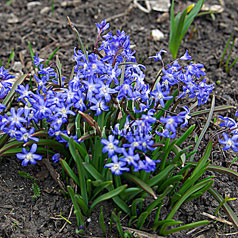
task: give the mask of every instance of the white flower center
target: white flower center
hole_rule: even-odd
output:
[[[29,160],[29,161],[33,159],[33,155],[30,151],[26,156],[26,159]]]

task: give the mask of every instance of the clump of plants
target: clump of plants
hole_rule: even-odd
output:
[[[121,212],[128,214],[128,225],[141,231],[148,218],[152,219],[150,225],[151,231],[164,236],[176,232],[207,224],[211,221],[203,220],[188,224],[178,221],[174,217],[181,205],[198,197],[208,191],[221,203],[223,198],[212,188],[214,177],[204,175],[207,170],[214,170],[238,176],[231,170],[210,165],[209,157],[214,143],[210,140],[202,156],[196,156],[201,142],[211,120],[214,111],[225,109],[226,107],[215,108],[215,97],[213,97],[210,109],[206,111],[194,110],[199,106],[207,103],[215,85],[208,83],[203,64],[193,62],[187,51],[183,56],[170,63],[165,63],[161,54],[167,52],[162,49],[154,56],[149,57],[153,60],[162,62],[163,67],[159,71],[151,84],[147,82],[145,66],[136,62],[135,53],[130,47],[130,39],[124,31],[109,32],[109,24],[105,20],[96,24],[97,34],[95,46],[91,51],[86,50],[75,27],[69,22],[79,41],[79,46],[74,52],[75,65],[69,79],[63,77],[61,71],[62,66],[57,57],[55,68],[50,59],[46,60],[32,54],[34,73],[21,76],[13,84],[9,81],[14,77],[2,66],[0,72],[1,86],[1,105],[0,128],[2,133],[0,140],[0,156],[14,155],[22,161],[22,165],[35,164],[40,160],[51,157],[54,162],[60,161],[67,177],[71,177],[78,189],[68,184],[67,191],[72,201],[77,221],[77,233],[83,233],[86,229],[86,221],[98,204],[109,199],[113,201],[117,211],[113,211],[111,220],[116,223],[119,233],[123,235],[119,219]],[[225,122],[221,126],[231,127],[232,136],[231,140],[227,134],[223,134],[224,139],[218,141],[225,145],[224,149],[232,148],[236,151],[238,137],[230,119],[222,118]],[[199,137],[194,141],[193,133],[196,125],[190,124],[190,118],[203,113],[209,113],[207,121]],[[237,227],[238,219],[227,204],[222,203],[232,221]],[[105,234],[103,211],[101,208],[100,224]],[[161,209],[166,205],[167,213],[165,218],[161,216]]]

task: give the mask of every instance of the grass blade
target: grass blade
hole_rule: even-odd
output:
[[[13,97],[16,92],[15,93],[15,89],[17,89],[17,86],[21,84],[22,84],[22,83],[28,75],[26,74],[21,76],[15,81],[15,82],[12,87],[11,90],[4,99],[2,103],[3,104],[4,104],[7,108],[9,104]]]
[[[127,173],[123,173],[123,176],[130,180],[131,181],[135,183],[145,191],[152,196],[153,196],[154,199],[157,199],[157,197],[155,193],[151,187],[143,181],[137,177],[131,174]]]
[[[238,218],[230,207],[227,203],[224,203],[222,206],[224,210],[228,216],[229,218],[233,223],[236,228],[238,228]],[[215,189],[211,188],[208,190],[211,195],[220,203],[224,200],[223,199],[221,196]]]
[[[112,198],[118,195],[123,191],[126,189],[127,185],[123,185],[119,187],[98,197],[99,198],[95,199],[90,208],[90,214],[91,212],[94,208],[95,206],[101,202]]]
[[[6,68],[7,70],[9,68],[10,62],[14,60],[15,55],[14,48],[11,50],[10,56],[9,56]]]
[[[213,97],[211,105],[210,114],[209,112],[208,118],[204,127],[200,135],[199,136],[197,143],[195,144],[194,151],[197,151],[200,144],[204,135],[207,130],[212,119],[213,114],[215,106],[215,97],[213,94]],[[195,154],[194,154],[190,157],[190,161],[194,161],[193,160],[195,156]]]
[[[207,220],[203,220],[203,221],[196,222],[188,224],[175,228],[168,230],[165,232],[165,235],[167,235],[180,231],[190,229],[201,226],[207,225],[211,222]]]
[[[228,40],[224,49],[221,59],[219,66],[220,68],[222,64],[223,63],[224,57],[229,46],[231,39],[232,41],[233,35],[232,33]]]

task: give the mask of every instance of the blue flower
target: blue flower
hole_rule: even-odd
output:
[[[5,105],[0,103],[0,112],[1,112],[7,107]]]
[[[140,158],[138,154],[135,154],[133,148],[129,148],[128,153],[123,147],[123,152],[122,150],[124,157],[120,158],[120,161],[126,162],[129,165],[134,165],[132,166],[136,167],[138,166],[137,161],[139,161]]]
[[[102,111],[108,111],[109,109],[109,108],[105,103],[105,101],[101,99],[102,100],[97,100],[94,98],[92,98],[91,101],[91,102],[96,105],[91,106],[90,109],[96,111],[96,115],[95,113],[96,116],[101,114]]]
[[[55,114],[56,112],[55,116],[57,117],[61,117],[60,116],[64,118],[65,118],[69,117],[67,115],[69,114],[75,116],[75,112],[73,112],[70,108],[72,107],[73,103],[72,104],[68,104],[67,106],[64,105],[60,108],[56,107],[55,110]]]
[[[159,100],[161,106],[164,107],[165,107],[164,99],[165,100],[169,100],[173,98],[173,96],[167,96],[169,93],[168,89],[167,91],[162,91],[162,87],[159,82],[158,84],[157,82],[156,88],[155,90],[151,92],[151,96],[153,96],[155,100],[155,104],[154,102],[155,106]]]
[[[35,137],[34,137],[31,135],[35,132],[35,128],[33,126],[28,132],[26,128],[22,127],[21,126],[20,131],[19,130],[16,134],[17,139],[20,141],[24,141],[25,143],[29,141],[30,140],[34,140],[32,141],[38,142],[39,140],[39,138]]]
[[[22,163],[23,166],[25,166],[30,162],[32,164],[36,164],[37,160],[41,160],[42,158],[42,156],[34,153],[37,151],[37,144],[33,144],[29,152],[24,147],[22,150],[23,153],[18,153],[16,154],[17,158],[23,160]]]
[[[236,134],[231,137],[233,138],[229,138],[227,134],[225,133],[223,133],[223,136],[224,140],[220,139],[219,138],[219,142],[223,145],[225,145],[225,147],[223,147],[224,152],[225,151],[231,148],[234,150],[232,151],[238,152],[238,135]]]
[[[44,100],[44,96],[42,95],[34,95],[34,99],[33,100],[31,99],[30,101],[33,106],[36,110],[35,114],[33,115],[39,119],[47,118],[51,113],[51,109],[49,109],[47,103],[48,105],[48,102]]]
[[[10,109],[11,115],[8,119],[8,120],[10,123],[10,127],[15,126],[19,128],[23,127],[22,123],[27,123],[27,120],[24,118],[20,116],[23,114],[24,110],[24,108],[18,108],[16,113],[15,108],[12,108]]]
[[[217,116],[222,120],[224,121],[220,123],[219,126],[222,127],[227,127],[231,128],[237,125],[236,124],[236,123],[234,119],[227,117]]]
[[[112,157],[115,152],[120,153],[122,152],[122,149],[116,146],[120,143],[119,142],[117,139],[113,139],[116,138],[112,135],[109,135],[108,140],[104,139],[101,140],[101,142],[104,146],[105,145],[102,151],[104,153],[108,152],[109,157]]]
[[[166,129],[162,130],[162,132],[156,131],[155,132],[156,134],[162,137],[173,138],[175,138],[176,134],[176,132],[173,133],[167,129]]]
[[[143,169],[147,172],[150,173],[148,172],[153,172],[156,168],[156,163],[159,163],[160,161],[161,160],[155,161],[151,159],[147,156],[145,156],[144,165]]]
[[[98,34],[101,34],[109,28],[109,23],[107,23],[105,19],[100,23],[96,23],[96,27],[97,27]]]
[[[162,49],[154,56],[148,57],[150,58],[154,58],[155,61],[159,61],[157,60],[162,61],[161,53],[162,55],[162,53],[166,53],[168,52]]]
[[[2,65],[0,68],[0,80],[8,80],[12,78],[15,78],[15,76],[8,73],[8,69],[4,69],[4,68]]]
[[[186,60],[184,61],[191,60],[192,60],[192,58],[189,54],[187,49],[185,53],[181,58],[180,56],[180,60]]]
[[[38,54],[37,56],[33,56],[33,65],[37,67],[43,62],[44,62],[44,59],[38,57]]]
[[[183,119],[177,116],[168,116],[167,118],[161,117],[160,120],[162,123],[165,123],[165,129],[167,129],[174,133],[176,133],[176,128],[178,125],[178,123],[182,123],[183,121]]]
[[[53,155],[52,158],[53,162],[56,163],[60,160],[60,153],[57,153]]]
[[[112,163],[106,164],[104,167],[110,168],[111,172],[116,175],[120,175],[125,171],[127,171],[127,173],[130,169],[126,167],[123,166],[126,166],[127,163],[125,162],[118,161],[118,156],[116,155],[115,154],[112,158]]]
[[[192,117],[190,115],[190,111],[188,107],[186,106],[183,107],[185,111],[179,113],[178,116],[184,120],[184,122],[181,126],[181,127],[185,127],[188,123],[188,120]]]
[[[20,94],[20,95],[17,100],[18,101],[20,101],[27,102],[23,99],[27,99],[31,96],[30,95],[34,94],[30,91],[29,90],[29,86],[27,83],[26,86],[20,85],[19,84],[17,89],[14,90]]]

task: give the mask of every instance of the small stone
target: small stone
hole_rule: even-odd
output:
[[[222,13],[224,11],[224,7],[220,5],[214,5],[204,4],[201,9],[201,11],[209,11],[217,13]]]
[[[41,5],[41,2],[37,1],[35,1],[27,3],[27,9],[30,10],[31,10],[37,6]]]
[[[162,32],[158,29],[153,29],[151,33],[153,40],[158,41],[160,41],[164,39],[164,33]]]
[[[20,22],[19,18],[12,13],[9,15],[9,17],[7,21],[9,24],[13,24],[18,23]]]
[[[15,72],[19,72],[22,71],[22,66],[21,62],[17,61],[18,62],[15,62],[12,68]]]
[[[165,21],[169,19],[169,13],[166,12],[162,14],[158,16],[158,17],[156,21],[159,23],[165,22]]]
[[[73,1],[63,1],[61,4],[62,7],[67,7],[76,6],[80,4],[81,4],[81,0],[75,0]]]
[[[48,13],[52,10],[51,9],[50,7],[45,7],[41,9],[40,14],[43,14]]]
[[[170,4],[170,0],[149,0],[149,2],[151,6],[152,10],[162,12],[168,12],[169,10]]]

